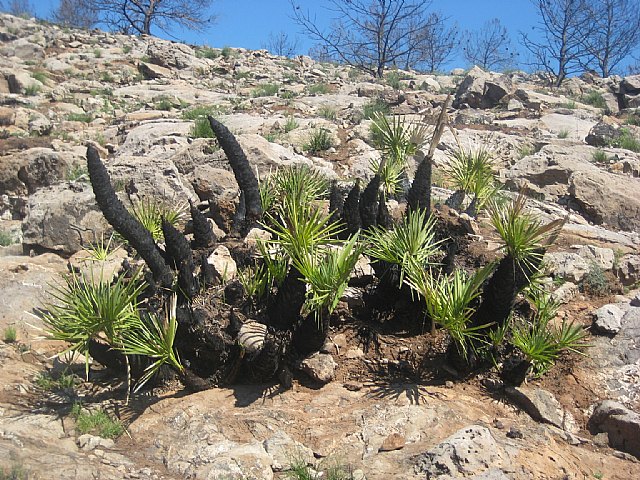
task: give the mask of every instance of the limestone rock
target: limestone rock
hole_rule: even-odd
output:
[[[405,446],[406,440],[402,434],[396,433],[392,433],[384,439],[382,444],[379,449],[380,452],[384,452],[397,450],[401,449]]]
[[[511,464],[508,454],[496,441],[488,428],[478,425],[471,425],[460,430],[429,451],[419,456],[415,469],[417,474],[426,474],[428,478],[436,478],[447,475],[451,478],[465,477],[476,475],[487,474],[490,469],[509,469]]]
[[[484,71],[477,67],[473,67],[461,83],[456,92],[453,104],[454,108],[459,108],[461,105],[465,104],[472,108],[494,108],[512,89],[511,80],[506,76],[497,76]]]
[[[640,459],[640,415],[617,402],[610,400],[606,400],[597,405],[588,423],[588,427],[592,433],[607,432],[610,446],[617,449],[631,454]]]
[[[624,313],[620,308],[613,304],[608,304],[601,307],[593,312],[594,317],[593,321],[593,325],[596,330],[602,333],[609,334],[615,334],[619,332],[621,328],[621,321]]]
[[[550,424],[567,431],[574,433],[579,430],[574,419],[570,412],[566,411],[552,393],[540,388],[523,387],[507,387],[506,391],[507,395],[530,415],[535,420]]]
[[[590,266],[581,256],[576,253],[566,252],[547,252],[544,257],[544,261],[548,267],[548,271],[555,277],[563,278],[574,282],[578,282],[589,272]]]
[[[107,229],[107,224],[97,206],[90,185],[79,183],[73,184],[60,184],[50,187],[40,189],[29,197],[28,206],[28,214],[23,223],[24,244],[39,249],[53,250],[65,254],[70,255],[82,249],[83,245],[100,237]]]
[[[208,263],[213,266],[217,273],[223,281],[228,281],[236,278],[237,272],[237,267],[236,263],[227,247],[223,245],[219,245],[212,253],[207,260]]]
[[[262,443],[266,452],[272,459],[272,469],[275,471],[285,470],[289,469],[292,464],[299,464],[312,465],[314,461],[313,451],[301,443],[292,439],[287,433],[279,431]]]
[[[315,380],[322,383],[327,383],[331,381],[335,378],[335,370],[337,365],[332,356],[333,355],[316,352],[301,361],[300,366],[302,370]]]

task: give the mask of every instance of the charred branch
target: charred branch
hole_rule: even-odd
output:
[[[98,150],[91,144],[87,150],[87,166],[91,183],[97,204],[108,222],[137,252],[145,261],[151,270],[155,281],[165,288],[171,287],[173,280],[173,275],[169,267],[164,260],[150,232],[137,220],[129,213],[117,196],[112,186],[109,175],[100,158]]]

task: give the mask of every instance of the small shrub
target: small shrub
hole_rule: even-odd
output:
[[[577,107],[576,102],[573,100],[568,100],[570,101],[560,104],[560,107],[570,109],[576,109]]]
[[[337,116],[335,108],[331,106],[327,105],[322,105],[318,111],[318,115],[321,117],[326,119],[332,121],[336,120]]]
[[[598,149],[592,153],[592,160],[597,163],[604,163],[608,161],[608,157],[605,151],[601,149]]]
[[[224,46],[222,50],[221,51],[221,55],[226,59],[230,58],[234,56],[235,56],[235,52],[232,48],[228,46]]]
[[[298,128],[299,125],[297,121],[293,116],[289,116],[284,126],[284,130],[286,134],[287,133]]]
[[[305,144],[303,148],[310,153],[316,153],[327,150],[332,147],[332,140],[330,134],[328,130],[323,128],[319,128],[313,130],[309,138],[308,143]]]
[[[173,103],[167,98],[162,98],[160,99],[154,103],[154,109],[157,110],[168,111],[172,110],[173,106]]]
[[[363,110],[363,116],[365,119],[369,119],[373,117],[376,113],[380,113],[384,115],[389,114],[390,109],[387,103],[381,99],[376,99],[370,101],[364,105]]]
[[[640,140],[634,136],[628,129],[620,129],[620,136],[614,139],[609,142],[610,146],[616,147],[628,150],[635,152],[640,152]]]
[[[196,138],[216,138],[212,130],[209,122],[206,117],[199,117],[195,119],[194,124],[190,130],[189,137]]]
[[[29,472],[19,465],[14,465],[6,471],[4,467],[0,467],[0,480],[29,480]]]
[[[107,71],[103,71],[101,75],[101,81],[105,82],[106,83],[114,83],[115,81],[115,77],[111,75],[111,73]]]
[[[13,237],[9,231],[4,230],[0,230],[0,245],[1,247],[5,247],[11,245],[15,242]]]
[[[308,87],[308,93],[314,95],[319,95],[326,94],[330,92],[330,86],[325,83],[317,83]]]
[[[298,95],[294,92],[289,90],[285,90],[279,94],[280,98],[287,100],[291,100],[297,96]]]
[[[253,76],[252,72],[248,71],[243,71],[239,72],[234,72],[234,78],[239,80],[244,79],[248,79],[253,77]]]
[[[5,328],[3,338],[5,343],[15,343],[17,339],[17,332],[16,328],[12,326],[7,326],[9,327]]]
[[[520,146],[518,150],[518,159],[522,159],[526,157],[535,153],[534,148],[531,146],[526,144],[521,146]]]
[[[34,84],[30,85],[29,85],[24,88],[24,95],[27,96],[34,96],[40,93],[41,89],[40,85]]]
[[[93,50],[93,55],[94,53],[95,58],[101,58],[102,56],[102,51],[98,48],[97,48]]]
[[[603,109],[607,108],[606,102],[604,98],[600,92],[596,91],[592,91],[586,95],[581,98],[582,102],[593,106],[597,108],[601,108]]]
[[[102,410],[90,412],[85,409],[79,404],[75,404],[72,408],[71,415],[75,420],[76,431],[81,434],[91,433],[104,438],[116,438],[124,433],[124,428],[120,421],[112,419],[106,412]]]
[[[71,121],[75,121],[85,123],[90,123],[94,120],[93,119],[92,115],[85,113],[69,113],[66,118],[66,120]]]
[[[608,296],[611,292],[611,288],[604,270],[600,266],[595,263],[592,263],[589,270],[582,280],[582,286],[585,293],[595,296]]]
[[[75,385],[76,377],[72,374],[62,373],[56,376],[51,374],[53,373],[46,371],[39,373],[35,378],[34,383],[41,389],[47,391],[56,391],[68,389],[72,389]]]
[[[44,84],[47,80],[48,79],[48,75],[46,72],[38,71],[39,72],[35,72],[31,73],[31,77],[40,82]]]
[[[209,115],[216,116],[224,113],[220,107],[212,105],[201,105],[189,109],[182,112],[182,118],[188,120],[194,120],[200,117],[205,117]]]
[[[199,48],[196,52],[196,57],[201,58],[214,59],[221,55],[218,51],[218,50],[208,47],[207,46]]]
[[[396,71],[391,71],[386,74],[385,79],[386,83],[391,87],[396,90],[399,90],[401,87],[400,79],[401,81],[401,75]]]
[[[83,178],[85,182],[88,181],[88,172],[87,168],[85,164],[75,165],[70,167],[67,172],[65,179],[72,182],[77,181]]]
[[[124,45],[126,46],[123,46],[122,50],[124,54],[129,54],[132,50],[132,46],[128,45]]]
[[[564,139],[568,138],[569,134],[569,130],[565,129],[563,129],[558,132],[558,138],[560,139]]]
[[[275,84],[261,84],[251,92],[253,97],[258,97],[273,96],[277,94],[279,90],[279,85]]]
[[[625,120],[625,124],[629,125],[640,126],[640,114],[637,110],[633,113],[629,114]]]

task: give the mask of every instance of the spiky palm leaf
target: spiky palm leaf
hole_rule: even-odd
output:
[[[155,315],[151,314],[143,316],[137,316],[135,324],[123,333],[120,349],[126,355],[142,355],[154,360],[145,370],[142,376],[138,381],[135,391],[137,391],[156,374],[163,365],[169,365],[179,373],[183,372],[184,368],[177,353],[173,347],[177,330],[176,308],[177,294],[172,294],[170,304],[165,313],[165,319],[160,319]]]
[[[411,261],[424,268],[430,264],[432,258],[438,251],[441,241],[435,241],[435,218],[427,215],[424,210],[415,210],[408,213],[401,223],[390,230],[379,227],[372,227],[365,235],[366,247],[365,252],[372,258],[401,266],[400,285],[402,285],[406,269]]]
[[[137,298],[146,285],[140,278],[138,271],[132,278],[126,279],[122,276],[113,284],[104,280],[102,275],[81,277],[67,274],[64,278],[65,284],[51,287],[51,295],[55,301],[46,307],[46,313],[42,316],[50,338],[64,341],[70,344],[66,351],[78,351],[87,358],[86,371],[88,376],[89,345],[91,341],[103,337],[112,346],[119,345],[123,333],[131,329],[139,319]]]
[[[481,336],[479,331],[487,326],[470,326],[471,319],[475,311],[473,303],[481,294],[480,288],[493,270],[496,265],[490,264],[480,269],[473,275],[469,277],[463,270],[457,270],[450,276],[434,276],[432,271],[427,271],[416,263],[411,261],[405,282],[424,299],[427,312],[433,321],[446,329],[466,359],[468,348],[472,344],[471,340],[479,340]]]

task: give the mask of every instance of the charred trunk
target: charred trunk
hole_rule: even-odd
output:
[[[260,218],[262,214],[262,208],[258,182],[245,154],[237,140],[227,127],[209,115],[208,119],[211,127],[219,143],[226,155],[241,191],[244,195],[244,199],[246,210],[246,218],[241,232],[246,233]]]
[[[419,164],[415,174],[414,180],[407,196],[408,206],[409,210],[414,211],[421,209],[423,209],[430,215],[431,201],[432,162],[430,156],[426,155]]]
[[[380,175],[376,174],[370,181],[360,196],[359,209],[362,229],[367,229],[377,224],[378,204],[378,199],[380,183]]]
[[[178,271],[178,283],[181,294],[190,300],[199,291],[199,283],[195,275],[195,264],[193,260],[193,255],[189,243],[183,234],[177,230],[174,226],[163,218],[162,221],[162,229],[165,240],[165,248],[167,259],[174,269]]]
[[[194,237],[193,246],[196,249],[200,249],[207,248],[215,244],[217,240],[210,223],[198,208],[193,205],[193,202],[189,201],[191,218],[192,218],[193,230]]]
[[[275,298],[268,308],[268,315],[271,325],[278,330],[284,331],[293,329],[299,318],[301,309],[306,297],[306,286],[298,269],[292,265],[282,284],[279,288]]]
[[[344,202],[343,213],[343,217],[346,228],[346,236],[352,235],[358,232],[362,225],[359,208],[360,198],[360,189],[359,178],[351,189]]]
[[[307,355],[311,353],[319,351],[325,343],[329,332],[329,315],[326,311],[318,314],[309,314],[302,319],[296,328],[293,335],[292,343],[297,353],[301,355]]]
[[[91,183],[97,204],[108,222],[137,252],[145,261],[153,273],[154,278],[162,287],[169,288],[173,281],[173,275],[169,267],[164,260],[150,232],[137,220],[129,213],[117,196],[111,184],[110,178],[96,148],[90,144],[87,150],[87,166]]]

